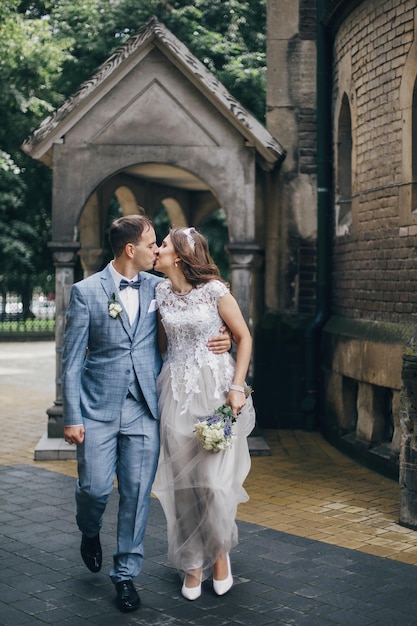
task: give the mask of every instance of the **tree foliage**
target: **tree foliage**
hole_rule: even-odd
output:
[[[64,38],[55,39],[47,17],[33,17],[29,14],[19,12],[19,0],[2,0],[0,7],[0,80],[2,87],[0,91],[0,110],[1,114],[0,141],[1,148],[10,153],[15,153],[22,139],[33,129],[35,125],[55,107],[62,98],[62,94],[57,93],[56,84],[61,74],[64,62],[69,55],[70,42]]]
[[[62,99],[63,95],[56,90],[56,85],[61,73],[65,59],[70,56],[69,48],[70,42],[62,38],[55,40],[46,12],[22,7],[18,0],[2,0],[0,7],[0,117],[0,231],[2,250],[2,258],[0,264],[0,276],[2,293],[6,289],[19,291],[27,312],[31,289],[39,282],[39,275],[52,265],[46,244],[50,237],[50,173],[42,166],[26,156],[19,149],[21,142]]]
[[[71,56],[66,60],[59,87],[68,96],[86,78],[121,44],[139,29],[153,14],[168,27],[219,79],[252,113],[262,120],[265,106],[266,42],[266,0],[196,0],[191,3],[185,0],[168,1],[164,0],[111,0],[105,3],[100,0],[58,0],[51,14],[55,36],[67,41],[73,37]]]
[[[6,292],[12,288],[19,291],[22,295],[26,305],[26,313],[29,305],[28,300],[25,296],[30,288],[30,281],[33,270],[34,247],[36,240],[36,232],[32,225],[25,221],[22,209],[24,204],[25,186],[20,169],[13,161],[7,153],[0,151],[0,248],[2,252],[0,259],[0,279],[2,296],[2,308],[4,305]]]

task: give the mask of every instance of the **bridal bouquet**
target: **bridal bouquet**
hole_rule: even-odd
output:
[[[199,418],[198,422],[194,423],[194,431],[198,440],[203,444],[203,448],[208,451],[217,452],[228,449],[232,446],[236,436],[232,431],[232,427],[236,420],[230,405],[223,404],[215,410],[213,414],[203,418]],[[253,388],[245,383],[244,390],[246,398],[253,393]]]
[[[216,452],[230,448],[233,444],[236,437],[232,430],[232,426],[236,420],[230,406],[223,404],[215,410],[213,414],[199,420],[194,426],[194,431],[198,440],[202,443],[205,450]]]

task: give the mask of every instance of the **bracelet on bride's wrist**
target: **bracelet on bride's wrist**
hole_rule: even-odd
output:
[[[244,387],[232,384],[231,386],[230,384],[230,390],[232,390],[240,392],[245,393]]]

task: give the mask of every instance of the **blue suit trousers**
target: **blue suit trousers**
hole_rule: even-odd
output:
[[[113,583],[133,578],[139,574],[142,568],[144,555],[143,543],[150,503],[150,494],[156,471],[159,453],[159,422],[153,418],[145,402],[136,400],[129,395],[125,401],[119,418],[108,422],[103,422],[84,418],[85,440],[77,449],[78,471],[79,478],[76,486],[77,523],[81,532],[91,537],[96,535],[102,526],[103,516],[108,499],[113,489],[115,475],[117,479],[119,495],[119,504],[117,534],[117,547],[113,557],[113,565],[110,574]]]

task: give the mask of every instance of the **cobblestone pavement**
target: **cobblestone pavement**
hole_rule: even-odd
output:
[[[181,597],[179,578],[166,560],[165,521],[157,499],[153,499],[145,544],[145,569],[136,582],[143,603],[140,610],[127,616],[116,609],[114,589],[108,577],[115,538],[117,491],[112,494],[105,516],[102,534],[104,560],[102,572],[93,575],[84,567],[79,554],[80,537],[74,521],[74,461],[34,462],[33,451],[46,426],[46,408],[54,402],[54,347],[52,343],[0,344],[0,420],[3,434],[0,452],[0,618],[1,626],[50,624],[57,625],[111,624],[170,625],[270,625],[417,625],[417,533],[397,524],[399,491],[396,482],[369,471],[333,449],[319,434],[296,431],[271,431],[264,433],[273,454],[252,459],[252,469],[246,485],[251,500],[239,508],[238,521],[240,542],[231,555],[235,584],[226,596],[216,597],[210,581],[203,584],[203,595],[191,603]]]

